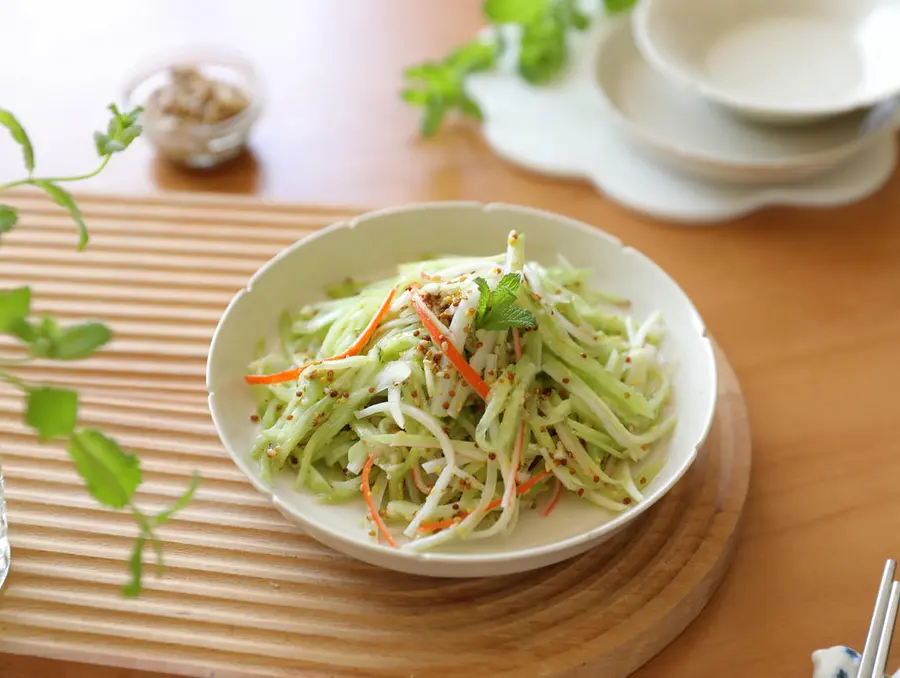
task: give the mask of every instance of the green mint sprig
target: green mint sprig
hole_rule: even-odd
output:
[[[503,331],[511,328],[528,329],[533,329],[537,327],[537,322],[533,314],[527,310],[514,305],[516,301],[521,280],[520,275],[516,273],[508,273],[501,278],[493,292],[486,281],[478,276],[475,281],[480,293],[479,303],[476,310],[475,323],[475,328],[496,331]]]
[[[69,193],[59,185],[60,183],[84,180],[94,177],[104,169],[113,155],[126,149],[141,132],[141,127],[136,121],[142,109],[136,108],[128,113],[122,114],[113,103],[108,107],[113,115],[108,125],[107,133],[95,132],[95,143],[98,153],[102,159],[100,164],[94,171],[77,176],[35,178],[33,174],[35,166],[34,149],[22,126],[10,112],[0,109],[0,124],[8,129],[15,141],[22,147],[28,177],[7,183],[0,184],[0,191],[23,185],[32,185],[44,191],[59,205],[68,211],[75,222],[79,232],[78,251],[83,250],[88,242],[88,233],[79,208]],[[15,226],[18,220],[18,213],[9,205],[0,205],[0,234],[7,232]]]
[[[401,92],[401,96],[407,103],[424,108],[419,132],[424,137],[430,137],[438,130],[448,112],[455,110],[462,114],[482,121],[483,117],[480,107],[464,92],[464,79],[471,73],[488,70],[495,64],[498,51],[496,45],[474,41],[457,49],[441,62],[428,62],[407,68],[404,73],[405,78],[410,81],[408,86]]]
[[[79,360],[89,357],[108,343],[112,337],[110,329],[100,321],[87,321],[63,326],[51,314],[33,317],[31,288],[24,286],[0,291],[0,333],[16,338],[26,350],[26,357],[19,360],[0,360],[0,380],[20,390],[25,398],[24,423],[34,431],[41,442],[66,440],[68,454],[92,497],[101,504],[113,509],[128,510],[135,519],[139,532],[128,565],[132,580],[121,589],[125,596],[138,596],[142,590],[143,550],[148,543],[154,548],[158,575],[162,572],[163,562],[162,544],[154,531],[192,500],[200,478],[195,474],[187,490],[168,508],[155,515],[146,515],[135,505],[134,496],[143,480],[139,457],[122,449],[114,439],[94,428],[78,428],[79,395],[76,391],[47,384],[33,383],[15,374],[15,368],[39,359],[59,361]],[[137,120],[140,108],[124,114],[111,104],[112,116],[105,132],[96,132],[94,141],[101,163],[93,172],[78,176],[37,178],[33,176],[35,165],[34,147],[22,126],[10,112],[0,109],[0,125],[6,128],[22,149],[27,178],[0,185],[0,191],[17,186],[32,185],[42,190],[70,213],[79,230],[78,250],[84,249],[88,241],[88,233],[80,210],[71,195],[58,184],[91,178],[104,169],[112,156],[126,149],[142,132]],[[18,212],[9,205],[0,205],[0,235],[11,231],[18,223]]]
[[[520,28],[521,38],[517,70],[523,79],[534,85],[545,84],[563,72],[569,60],[568,35],[574,31],[582,31],[590,26],[590,18],[578,9],[578,0],[485,0],[482,7],[484,16],[494,26],[514,24]],[[494,67],[505,46],[500,38],[500,31],[494,31],[496,43],[471,42],[457,50],[441,62],[428,62],[406,69],[404,76],[411,84],[401,92],[401,97],[410,104],[424,108],[420,131],[423,137],[433,136],[446,118],[447,113],[454,110],[465,116],[481,121],[483,117],[481,110],[465,93],[465,80],[472,73],[488,70]],[[602,0],[607,13],[614,14],[630,10],[638,0]]]

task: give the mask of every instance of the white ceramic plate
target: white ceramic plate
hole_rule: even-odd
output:
[[[755,124],[733,115],[650,67],[637,48],[628,22],[615,22],[598,44],[596,63],[597,84],[612,113],[636,142],[673,167],[711,180],[755,184],[795,181],[812,177],[834,169],[863,148],[872,138],[892,126],[897,106],[894,98],[879,107],[859,111],[816,124],[800,127],[784,127]]]
[[[644,56],[661,73],[694,89],[705,97],[753,117],[769,121],[804,122],[868,106],[900,93],[900,40],[900,0],[742,0],[734,3],[723,0],[641,0],[633,14],[636,40]]]
[[[560,216],[520,207],[466,203],[438,203],[377,212],[331,227],[290,247],[260,269],[230,304],[218,326],[211,345],[207,370],[210,409],[220,437],[233,459],[257,489],[270,497],[277,509],[319,541],[360,560],[396,570],[424,575],[466,577],[498,575],[541,567],[584,552],[630,522],[662,497],[690,467],[712,421],[716,392],[716,375],[713,351],[700,318],[687,296],[661,269],[643,255],[598,230]],[[535,511],[524,511],[512,536],[453,544],[433,551],[417,553],[374,543],[364,529],[365,504],[360,500],[342,505],[320,505],[311,492],[292,489],[293,474],[277,474],[272,487],[261,479],[257,463],[248,454],[257,429],[248,417],[256,405],[243,378],[260,336],[276,337],[279,314],[322,298],[324,287],[351,274],[357,279],[376,279],[393,271],[397,264],[418,259],[426,252],[466,255],[492,255],[504,249],[507,235],[512,228],[525,235],[526,258],[552,264],[560,252],[576,266],[595,269],[594,284],[632,300],[632,312],[641,319],[659,308],[666,322],[666,336],[660,350],[675,369],[673,407],[680,420],[668,446],[668,461],[663,471],[648,485],[645,501],[622,515],[614,515],[567,496],[547,519]]]
[[[515,71],[519,36],[513,31],[503,31],[507,48],[496,71],[474,74],[466,80],[467,91],[486,115],[483,130],[487,143],[500,157],[527,170],[553,177],[589,180],[604,196],[640,213],[656,218],[691,226],[735,218],[766,206],[785,205],[821,208],[847,204],[862,199],[882,186],[894,170],[896,160],[895,123],[885,132],[834,171],[800,182],[754,185],[705,180],[671,168],[633,142],[614,118],[597,90],[595,50],[613,21],[598,16],[589,30],[570,37],[571,63],[568,71],[551,85],[533,88]]]

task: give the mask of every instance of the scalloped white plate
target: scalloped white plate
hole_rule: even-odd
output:
[[[572,55],[569,71],[551,86],[531,87],[514,72],[516,35],[512,31],[506,37],[512,46],[497,71],[470,76],[467,83],[469,95],[480,105],[487,119],[482,129],[488,143],[498,155],[528,170],[556,177],[588,179],[601,193],[636,211],[664,220],[698,223],[733,218],[769,205],[788,205],[826,207],[854,202],[876,191],[892,174],[896,160],[896,145],[893,125],[836,170],[801,182],[752,186],[713,182],[693,177],[664,165],[629,141],[625,131],[609,110],[596,84],[596,52],[601,40],[605,40],[620,19],[597,18],[590,30],[571,39]]]
[[[351,556],[379,566],[420,575],[466,577],[499,575],[542,567],[582,553],[614,534],[659,500],[688,470],[712,423],[716,396],[716,367],[712,348],[698,313],[679,286],[651,260],[599,230],[561,216],[522,207],[468,203],[436,203],[379,211],[330,227],[288,248],[259,270],[232,301],[220,321],[213,338],[207,366],[209,404],[219,436],[235,462],[259,491],[270,497],[278,510],[316,539]],[[615,514],[566,496],[546,519],[535,511],[524,511],[513,533],[509,537],[460,542],[422,554],[375,544],[364,527],[365,505],[361,500],[340,505],[319,504],[310,491],[293,489],[293,474],[277,474],[271,487],[261,478],[258,464],[248,455],[258,427],[248,418],[256,404],[243,378],[260,336],[276,337],[279,314],[322,298],[324,287],[351,274],[358,279],[376,279],[392,272],[398,263],[419,259],[424,252],[466,255],[488,255],[504,249],[508,232],[514,228],[526,236],[526,257],[552,265],[560,252],[576,266],[595,269],[593,284],[632,300],[632,312],[641,319],[657,309],[662,312],[667,331],[660,350],[674,368],[672,406],[679,422],[667,448],[669,458],[662,472],[648,485],[645,500],[625,513]]]

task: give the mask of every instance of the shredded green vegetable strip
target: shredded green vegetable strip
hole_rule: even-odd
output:
[[[425,549],[451,540],[481,538],[512,532],[523,507],[535,507],[541,494],[549,499],[558,482],[563,494],[617,513],[642,500],[644,488],[665,465],[664,450],[656,445],[674,429],[675,419],[665,413],[671,386],[657,347],[662,336],[658,312],[640,323],[626,314],[627,302],[591,289],[586,283],[591,271],[576,269],[560,258],[560,266],[548,267],[524,260],[524,236],[512,233],[505,255],[482,258],[445,257],[401,265],[395,278],[365,285],[346,280],[330,289],[330,299],[282,316],[277,347],[268,353],[261,341],[258,358],[248,367],[251,375],[274,374],[316,362],[290,381],[250,387],[257,392],[259,432],[252,450],[268,479],[274,473],[294,471],[298,486],[314,491],[323,502],[340,502],[362,497],[361,478],[369,460],[368,531],[378,539],[380,524],[390,531],[388,542],[403,535],[401,548]],[[373,335],[358,354],[327,360],[348,350],[375,316],[391,288],[397,291]],[[487,301],[500,299],[513,273],[515,309],[491,309]],[[413,301],[422,299],[432,320],[423,323],[422,308]],[[471,367],[468,379],[458,367],[460,358]]]

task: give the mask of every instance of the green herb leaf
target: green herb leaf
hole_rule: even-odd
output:
[[[516,295],[520,286],[521,278],[518,273],[507,273],[502,277],[498,283],[497,290],[507,290],[514,295]]]
[[[95,429],[83,429],[76,432],[72,437],[67,448],[78,472],[85,481],[89,492],[99,503],[112,508],[120,509],[129,504],[136,489],[141,482],[142,476],[138,458],[134,455],[121,449],[117,442]]]
[[[21,328],[21,324],[16,328],[18,337],[19,336],[31,344],[31,355],[40,358],[50,357],[55,351],[56,341],[59,335],[60,330],[57,321],[51,316],[47,315],[43,315],[38,323],[30,324],[28,332],[22,334],[18,333]],[[27,334],[31,339],[25,339],[23,334]]]
[[[18,211],[15,209],[7,205],[0,205],[0,234],[9,232],[17,224],[18,218]]]
[[[21,287],[13,289],[0,291],[0,332],[4,333],[8,333],[30,314],[30,310],[31,292],[29,287]]]
[[[40,440],[45,441],[69,436],[74,429],[77,421],[78,403],[78,396],[76,392],[70,390],[51,387],[40,387],[29,391],[26,400],[25,423],[36,431]]]
[[[484,0],[483,12],[490,20],[496,23],[527,23],[533,20],[547,8],[547,0]]]
[[[431,97],[425,105],[425,111],[421,123],[420,132],[423,137],[432,137],[437,131],[443,121],[447,110],[446,105],[440,97]]]
[[[7,329],[7,333],[16,337],[26,344],[32,344],[37,337],[37,331],[35,325],[25,318],[21,318],[15,322]]]
[[[108,122],[106,133],[100,132],[95,132],[94,139],[97,151],[100,156],[105,156],[120,152],[129,146],[131,142],[141,134],[142,128],[136,121],[142,109],[138,107],[128,113],[121,113],[114,104],[110,104],[109,109],[114,116]]]
[[[429,95],[427,91],[408,88],[402,91],[401,92],[401,98],[412,105],[419,106],[423,106],[427,103]]]
[[[51,350],[46,356],[58,360],[76,360],[87,358],[110,341],[112,334],[108,326],[100,322],[94,321],[89,321],[65,328],[56,333]]]
[[[184,494],[176,500],[176,502],[168,509],[161,512],[155,516],[154,521],[156,525],[162,525],[172,518],[175,514],[186,506],[192,499],[198,487],[200,478],[198,474],[194,472],[190,485]]]
[[[604,0],[604,5],[608,13],[615,14],[625,12],[631,10],[638,0]]]
[[[482,324],[483,328],[489,330],[505,330],[511,328],[532,329],[537,326],[536,320],[533,314],[525,309],[515,306],[508,306],[500,309],[495,308],[491,310],[485,318]]]
[[[80,251],[84,249],[88,242],[88,232],[81,213],[72,196],[66,191],[56,184],[42,180],[36,180],[32,183],[43,190],[60,206],[67,209],[78,227],[79,235],[78,250]]]
[[[444,65],[461,75],[488,70],[495,65],[499,50],[496,44],[475,40],[464,45],[453,52],[444,60]]]
[[[131,581],[126,585],[122,587],[122,594],[127,597],[133,598],[139,596],[142,589],[143,559],[143,551],[146,541],[146,537],[142,535],[136,541],[130,559],[129,557],[128,567],[131,574]]]
[[[577,0],[557,0],[554,9],[556,15],[559,20],[564,26],[573,28],[577,30],[585,30],[590,24],[589,18],[579,10]]]
[[[481,320],[482,320],[486,313],[492,297],[492,293],[488,284],[482,277],[476,277],[475,282],[478,288],[480,294],[478,306],[476,311],[475,322],[477,328]]]
[[[457,103],[460,113],[473,118],[480,122],[484,120],[483,112],[476,102],[464,94]]]
[[[518,71],[525,80],[533,84],[544,84],[560,73],[567,62],[568,56],[568,48],[566,40],[566,27],[552,14],[543,21],[526,25],[522,35]]]
[[[516,273],[508,273],[502,277],[493,293],[492,302],[492,310],[497,309],[504,309],[510,306],[515,302],[520,284],[520,276]]]
[[[14,140],[22,146],[25,166],[29,176],[34,169],[35,164],[33,147],[26,133],[18,121],[12,113],[0,108],[0,124],[6,127],[10,132]]]

